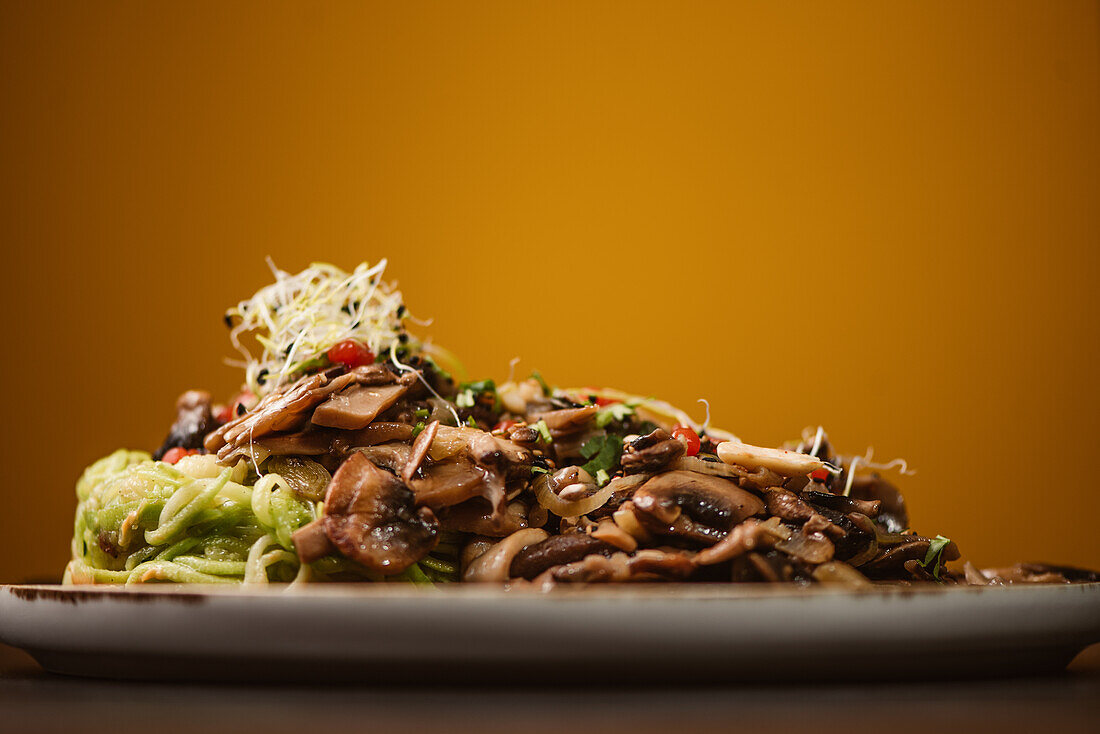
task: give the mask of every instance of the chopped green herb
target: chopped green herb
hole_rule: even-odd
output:
[[[622,439],[614,434],[590,438],[580,449],[582,456],[589,460],[581,467],[590,474],[598,478],[600,471],[607,477],[619,464],[622,452]]]
[[[415,411],[415,417],[419,419],[426,419],[431,415],[431,411],[427,409],[422,408]]]
[[[543,474],[549,474],[549,470],[543,466],[533,465],[530,467],[532,475]]]
[[[634,414],[634,406],[626,403],[613,403],[598,410],[595,417],[596,425],[601,428],[605,427],[613,422],[622,421]]]
[[[316,370],[323,369],[328,367],[332,364],[325,353],[321,355],[304,361],[298,364],[294,371],[298,372],[307,373]]]
[[[487,379],[479,381],[463,383],[459,387],[459,392],[455,401],[456,406],[462,408],[469,408],[474,406],[480,395],[487,393],[491,394],[495,405],[497,398],[495,382],[491,379]]]
[[[531,378],[535,379],[540,385],[543,392],[544,396],[548,397],[552,395],[552,390],[538,370],[534,370],[531,375]]]
[[[424,422],[420,421],[414,426],[412,434],[413,438],[417,437],[426,427]]]
[[[477,421],[475,420],[473,416],[468,416],[466,423],[468,426],[476,428],[478,427]]]
[[[595,478],[598,486],[602,487],[610,481],[610,477],[607,471],[601,469],[596,472]]]
[[[548,444],[553,442],[553,439],[550,433],[548,426],[545,421],[540,419],[533,427],[537,430],[543,442]]]
[[[931,541],[927,553],[923,562],[918,562],[919,565],[926,570],[932,565],[931,572],[935,579],[940,579],[940,574],[942,562],[942,554],[944,550],[951,542],[951,540],[941,535],[937,535],[937,537]]]

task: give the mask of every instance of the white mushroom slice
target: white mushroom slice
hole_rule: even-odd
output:
[[[751,469],[764,468],[785,476],[802,476],[825,467],[825,463],[817,457],[786,450],[760,447],[733,441],[728,441],[717,445],[717,455],[725,463]]]

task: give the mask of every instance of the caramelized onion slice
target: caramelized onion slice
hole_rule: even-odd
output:
[[[329,483],[332,477],[328,470],[318,463],[307,458],[288,456],[277,456],[269,459],[264,466],[265,473],[275,473],[282,477],[295,494],[304,499],[312,501],[320,501],[324,496]]]
[[[561,517],[576,517],[587,514],[603,506],[614,493],[638,487],[647,479],[649,475],[634,475],[612,479],[607,485],[590,496],[574,501],[562,500],[551,488],[549,475],[544,474],[537,477],[532,484],[532,489],[539,504],[547,510]]]

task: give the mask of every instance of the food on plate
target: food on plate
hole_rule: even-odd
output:
[[[961,557],[954,541],[910,529],[904,498],[885,475],[906,466],[837,453],[822,428],[807,429],[798,442],[779,448],[750,445],[659,400],[610,389],[553,387],[538,374],[502,382],[459,379],[460,368],[451,353],[407,331],[411,319],[398,290],[383,279],[384,261],[349,272],[321,263],[293,275],[272,267],[276,281],[226,313],[231,340],[242,356],[245,383],[238,394],[222,403],[203,390],[183,393],[165,441],[154,453],[120,450],[90,465],[77,484],[78,507],[66,583],[127,584],[149,582],[244,583],[353,581],[478,582],[549,588],[562,584],[635,581],[782,582],[863,587],[881,583],[999,584],[1096,580],[1093,572],[1031,564],[995,570],[947,566]]]

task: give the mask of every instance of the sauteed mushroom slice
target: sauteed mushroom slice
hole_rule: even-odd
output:
[[[860,571],[870,578],[874,579],[895,578],[906,578],[905,562],[912,560],[923,562],[927,555],[931,543],[929,539],[918,536],[910,536],[906,541],[879,551],[875,558],[860,567]],[[959,559],[959,552],[955,543],[951,542],[946,545],[941,552],[940,556],[941,562]]]
[[[159,461],[169,449],[177,447],[185,449],[198,449],[203,447],[205,435],[217,426],[212,414],[211,405],[211,397],[208,392],[197,390],[189,390],[179,397],[176,404],[177,416],[163,444],[152,456]]]
[[[878,514],[881,504],[880,500],[865,500],[813,490],[805,490],[802,495],[805,500],[815,505],[842,513],[857,512],[873,518]]]
[[[653,477],[635,492],[632,499],[636,514],[643,525],[654,533],[682,538],[707,545],[715,543],[727,534],[733,526],[749,517],[760,514],[764,511],[764,504],[760,499],[725,479],[691,472],[676,470]]]
[[[582,533],[571,533],[550,537],[538,543],[526,547],[515,556],[510,566],[510,576],[524,578],[530,580],[550,568],[579,561],[589,555],[599,555],[607,557],[619,550],[615,546]]]
[[[457,456],[433,464],[425,468],[421,476],[410,478],[409,485],[416,495],[417,503],[438,509],[462,503],[474,497],[483,496],[495,507],[502,501],[504,494],[502,481],[494,481],[492,474],[463,456]]]
[[[810,519],[815,513],[814,509],[805,502],[795,493],[789,490],[780,488],[771,488],[766,490],[764,495],[767,511],[772,515],[787,521],[804,522]]]
[[[533,528],[519,530],[493,545],[472,560],[464,573],[463,580],[468,582],[505,581],[512,575],[510,570],[516,556],[527,548],[544,541],[549,537],[545,530]]]
[[[503,513],[497,512],[487,500],[476,497],[451,508],[440,515],[441,528],[445,531],[451,531],[476,534],[481,536],[501,538],[529,526],[529,508],[522,502],[517,500],[508,504]]]
[[[413,494],[399,479],[371,463],[364,455],[356,453],[352,455],[335,474],[327,492],[323,525],[326,536],[342,554],[383,575],[392,575],[404,571],[428,553],[438,541],[438,521],[428,507],[415,508]]]
[[[359,371],[333,375],[330,371],[304,377],[286,388],[268,395],[252,410],[222,426],[206,437],[204,444],[208,451],[217,451],[228,445],[235,448],[273,433],[295,430],[305,423],[310,412],[331,394],[352,384],[361,376]]]
[[[427,456],[432,443],[438,431],[440,425],[439,421],[431,421],[416,438],[412,446],[409,458],[402,472],[402,477],[406,483],[410,482]]]
[[[533,424],[539,421],[543,421],[553,436],[568,435],[583,430],[595,416],[598,410],[596,405],[548,411],[532,415],[529,423]]]
[[[624,447],[621,462],[625,475],[645,472],[654,473],[664,469],[684,455],[685,451],[684,443],[671,437],[669,433],[660,428],[627,443]]]
[[[888,533],[899,533],[909,528],[909,519],[904,498],[898,489],[891,483],[876,475],[871,476],[856,476],[853,480],[850,496],[856,499],[866,501],[876,501],[880,503],[877,514],[874,518],[877,524],[881,525]]]
[[[365,428],[380,414],[392,406],[408,392],[411,383],[403,376],[399,383],[387,385],[353,385],[338,393],[333,394],[324,402],[318,405],[312,416],[312,422],[317,425],[348,430],[356,430]]]

